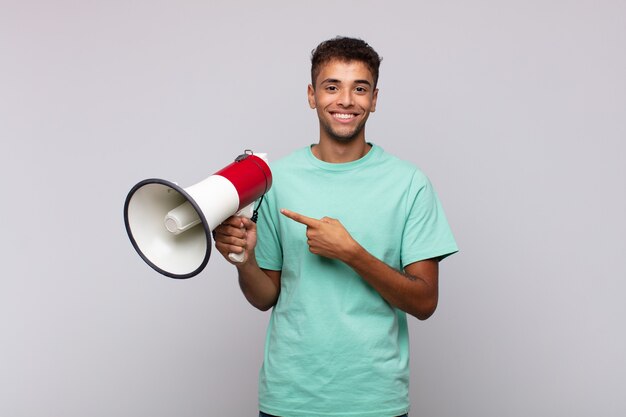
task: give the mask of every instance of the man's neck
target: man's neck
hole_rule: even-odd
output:
[[[363,139],[347,143],[343,143],[335,141],[325,140],[321,139],[320,142],[312,147],[312,152],[314,156],[322,161],[330,163],[342,163],[351,162],[359,159],[366,155],[372,147],[372,146]]]

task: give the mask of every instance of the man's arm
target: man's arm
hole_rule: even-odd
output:
[[[416,262],[406,266],[403,273],[392,268],[369,253],[359,245],[355,252],[344,262],[350,266],[366,281],[381,294],[384,299],[392,305],[412,315],[421,320],[425,320],[431,316],[436,309],[438,301],[438,261],[433,259]]]
[[[438,260],[432,259],[416,262],[406,266],[404,273],[392,268],[369,253],[352,237],[338,220],[325,217],[318,220],[284,209],[280,212],[291,219],[307,226],[306,234],[310,251],[315,254],[326,257],[340,260],[350,266],[366,281],[390,304],[416,317],[421,320],[425,320],[433,314],[437,306],[438,298]]]
[[[254,251],[257,239],[256,230],[256,224],[246,217],[238,217],[232,216],[214,230],[215,242],[216,249],[231,263],[237,267],[240,287],[247,300],[255,307],[263,311],[267,310],[276,304],[280,290],[280,281],[281,271],[277,271],[261,269],[257,263]],[[233,262],[228,256],[229,253],[241,253],[245,251],[244,260],[240,263]]]

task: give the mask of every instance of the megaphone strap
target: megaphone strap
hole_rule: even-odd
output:
[[[264,169],[262,168],[254,158],[250,159],[260,170],[263,174],[265,179],[265,189],[263,193],[260,198],[259,203],[254,210],[251,219],[255,224],[258,219],[258,211],[262,203],[264,196],[268,190],[268,179]],[[255,155],[253,151],[249,149],[245,149],[243,154],[237,156],[234,162],[240,162],[246,159],[251,155]]]
[[[258,217],[258,212],[263,200],[265,194],[263,194],[260,199],[259,202],[259,203],[255,208],[252,215],[251,220],[252,221],[255,223],[257,223]]]

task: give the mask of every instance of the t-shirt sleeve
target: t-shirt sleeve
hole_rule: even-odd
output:
[[[407,205],[408,211],[402,237],[401,259],[403,268],[416,261],[434,258],[442,259],[458,251],[458,248],[440,202],[428,178],[418,170],[413,176],[407,197]]]

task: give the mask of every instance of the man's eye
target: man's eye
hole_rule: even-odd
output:
[[[326,89],[328,91],[333,91],[333,92],[338,90],[336,86],[327,86]]]
[[[364,93],[368,90],[364,87],[356,87],[355,91],[360,93]]]

